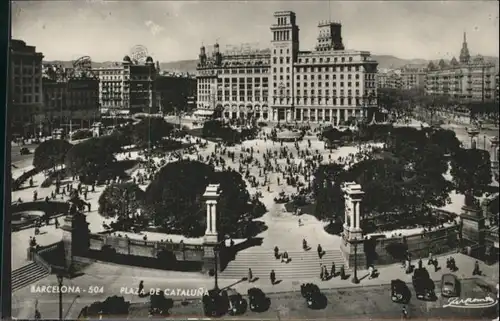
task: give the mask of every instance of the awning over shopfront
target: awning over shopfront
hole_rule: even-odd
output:
[[[214,114],[214,110],[204,109],[199,109],[194,112],[195,117],[196,116],[210,116]]]

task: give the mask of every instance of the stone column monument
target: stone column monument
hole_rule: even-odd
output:
[[[344,234],[346,239],[350,240],[356,237],[358,239],[362,236],[362,232],[360,224],[361,218],[361,203],[364,193],[362,190],[360,185],[354,182],[350,182],[343,185],[343,190],[345,194],[345,213]]]
[[[354,182],[349,182],[344,184],[343,188],[345,200],[345,214],[344,233],[344,237],[342,241],[341,248],[347,263],[347,267],[355,265],[354,264],[356,254],[357,265],[360,266],[365,264],[366,260],[363,247],[363,236],[361,227],[362,213],[362,208],[361,204],[364,193],[361,186]]]
[[[467,130],[468,136],[469,136],[471,140],[471,144],[470,147],[471,149],[475,149],[477,144],[476,137],[480,132],[478,128],[470,128],[468,129]]]
[[[216,251],[219,244],[219,238],[217,228],[217,211],[216,207],[220,194],[220,184],[209,184],[206,189],[203,195],[206,201],[206,219],[207,227],[205,232],[203,245],[204,249],[203,264],[203,271],[207,272],[216,268],[220,270],[220,255],[217,255]]]
[[[64,222],[61,227],[63,231],[63,236],[62,238],[64,250],[64,264],[67,272],[71,274],[73,266],[77,257],[84,257],[89,250],[90,234],[88,227],[89,223],[87,223],[85,214],[78,211],[69,213],[64,219]]]
[[[491,145],[491,149],[490,153],[491,157],[491,165],[492,169],[494,172],[499,170],[498,148],[499,144],[499,140],[497,136],[495,136],[490,139]]]

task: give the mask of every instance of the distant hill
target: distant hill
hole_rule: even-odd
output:
[[[419,59],[404,59],[389,55],[371,55],[379,64],[379,69],[397,69],[407,65],[411,65],[415,67],[426,67],[431,60]],[[196,71],[197,60],[193,59],[191,60],[183,60],[168,62],[160,62],[160,66],[161,70],[195,73]],[[67,67],[72,67],[72,61],[44,61],[44,63],[57,64]],[[93,68],[107,67],[116,63],[107,61],[106,62],[92,62]],[[498,71],[499,63],[499,57],[484,56],[484,59],[495,64]],[[436,63],[440,60],[432,60]]]

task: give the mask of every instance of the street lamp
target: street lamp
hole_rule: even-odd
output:
[[[219,255],[220,243],[217,243],[214,247],[215,262],[214,269],[214,290],[218,291],[219,290],[218,283],[218,263]]]
[[[59,320],[63,320],[63,313],[62,296],[62,289],[63,281],[64,277],[60,274],[58,274],[57,277],[58,282],[59,300]]]
[[[356,236],[353,240],[354,242],[354,275],[352,279],[352,283],[357,284],[360,282],[357,276],[357,246],[358,244]]]

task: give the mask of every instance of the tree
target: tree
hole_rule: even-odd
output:
[[[67,152],[74,146],[65,140],[57,139],[52,139],[42,142],[35,150],[33,160],[33,166],[38,169],[41,170],[55,169],[56,166],[64,163],[64,160]]]
[[[80,179],[85,180],[94,181],[97,177],[98,173],[102,170],[113,164],[115,160],[113,152],[105,148],[106,145],[101,138],[93,138],[74,146],[67,152],[65,159],[66,168],[70,174],[80,176]]]
[[[139,186],[131,182],[127,182],[123,183],[114,183],[107,186],[99,198],[98,202],[99,206],[98,210],[99,214],[106,218],[128,218],[136,214],[139,209],[143,207],[145,193]]]
[[[456,133],[452,130],[438,129],[436,130],[432,130],[429,134],[429,138],[432,143],[438,145],[442,150],[444,154],[452,154],[457,151],[461,147],[461,143],[456,136]]]
[[[451,172],[456,190],[466,195],[466,205],[472,205],[473,196],[478,197],[483,195],[492,180],[491,165],[490,156],[488,152],[480,149],[465,149],[461,148],[456,151],[451,160]]]
[[[189,236],[202,236],[206,229],[206,207],[203,194],[208,184],[220,184],[222,193],[218,201],[217,211],[219,233],[231,235],[251,218],[252,209],[245,183],[240,174],[234,171],[222,172],[215,172],[212,166],[196,161],[183,160],[170,163],[161,169],[146,190],[146,209],[154,219],[156,225],[162,226],[169,231]]]
[[[327,219],[342,218],[344,211],[344,197],[341,189],[342,177],[345,173],[343,166],[335,163],[324,165],[320,165],[315,172],[312,187],[316,199],[315,216],[319,219]]]
[[[163,118],[155,117],[148,117],[135,124],[132,128],[132,140],[137,147],[143,147],[151,145],[153,147],[157,145],[163,138],[169,136],[173,132],[174,126],[171,124],[166,122]]]

